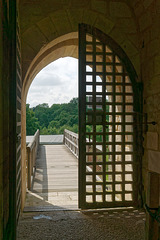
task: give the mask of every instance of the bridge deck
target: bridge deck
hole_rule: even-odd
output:
[[[33,184],[32,191],[27,192],[26,202],[24,211],[32,211],[55,209],[59,208],[78,209],[78,161],[70,151],[63,145],[40,145],[38,155],[36,162],[36,169]]]

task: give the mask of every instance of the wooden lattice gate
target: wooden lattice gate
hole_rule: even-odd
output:
[[[140,169],[140,154],[138,145],[139,133],[136,128],[139,124],[137,114],[140,110],[140,100],[136,80],[136,74],[129,60],[117,44],[111,39],[100,31],[82,23],[79,27],[79,119],[79,206],[82,208],[94,208],[124,206],[134,206],[138,205],[138,195],[140,183],[140,173],[138,169]]]

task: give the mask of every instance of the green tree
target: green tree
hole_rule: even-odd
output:
[[[50,108],[47,103],[40,104],[33,108],[29,108],[29,104],[26,110],[30,112],[30,116],[28,113],[27,118],[27,122],[30,124],[27,124],[27,136],[29,133],[33,135],[37,129],[36,130],[36,126],[39,127],[41,136],[42,135],[59,134],[63,134],[64,129],[66,128],[72,131],[77,132],[78,132],[78,100],[77,98],[73,98],[69,103],[59,104],[53,104]],[[33,122],[33,120],[35,120],[35,124],[33,128],[33,126],[34,125],[29,122]]]
[[[32,109],[29,108],[29,104],[26,104],[26,133],[29,137],[29,135],[35,135],[33,134],[37,131],[36,130],[40,128],[39,121],[38,123],[38,118],[35,117],[35,114]]]

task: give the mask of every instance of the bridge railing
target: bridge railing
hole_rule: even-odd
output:
[[[37,130],[32,140],[27,146],[27,186],[30,191],[32,184],[32,183],[34,172],[36,160],[37,152],[38,152],[39,140],[39,130]]]
[[[78,134],[75,133],[66,129],[64,131],[64,143],[69,150],[78,158],[78,152],[79,150],[78,145],[78,141],[79,137]],[[100,165],[96,165],[96,170],[97,172],[101,172],[102,170],[102,166]],[[102,150],[100,146],[96,146],[97,152],[102,152]],[[90,145],[86,145],[87,151],[88,152],[90,152]],[[88,172],[92,171],[91,167],[89,166],[86,167]],[[88,162],[92,161],[90,157],[90,155],[88,155]],[[96,178],[98,181],[102,181],[101,180],[97,175]],[[87,137],[86,141],[88,142],[90,141]]]
[[[64,131],[64,143],[74,155],[78,158],[78,150],[79,152],[78,145],[78,134],[77,134],[66,129]]]

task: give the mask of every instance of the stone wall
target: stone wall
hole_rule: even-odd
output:
[[[142,172],[143,176],[144,196],[144,203],[147,203],[151,207],[158,207],[160,203],[153,200],[157,199],[159,192],[153,190],[157,188],[157,184],[150,184],[154,182],[150,173],[160,173],[160,143],[159,139],[160,133],[160,1],[150,0],[140,1],[135,1],[135,11],[137,20],[139,23],[141,47],[140,53],[141,53],[141,75],[144,87],[143,100],[143,112],[147,114],[147,118],[148,122],[156,121],[156,125],[148,124],[148,132],[144,132],[144,146],[143,167]],[[153,234],[153,225],[152,230],[148,230],[148,226],[151,224],[151,220],[147,219],[146,239],[151,239],[149,234]],[[159,231],[158,230],[154,230],[155,234]],[[156,237],[153,239],[157,239]]]
[[[46,0],[44,5],[44,1],[32,2],[24,0],[20,2],[20,18],[22,42],[22,53],[23,75],[23,79],[31,63],[40,51],[47,46],[50,42],[59,37],[69,33],[78,31],[78,24],[82,22],[96,27],[113,38],[125,51],[130,58],[139,76],[140,70],[140,58],[138,50],[139,49],[138,26],[132,6],[128,5],[128,1],[117,1],[107,0],[109,1],[101,0],[84,0],[80,1],[76,0],[72,1],[66,1]]]
[[[144,87],[144,91],[143,98],[144,107],[143,112],[147,113],[147,117],[149,122],[154,121],[157,123],[156,125],[148,124],[148,132],[144,134],[144,147],[145,149],[143,161],[143,182],[145,191],[147,194],[148,182],[147,184],[148,176],[148,170],[153,170],[155,167],[160,174],[160,144],[159,140],[160,128],[160,1],[147,0],[145,1],[136,1],[135,7],[137,16],[137,20],[139,21],[140,33],[142,45],[141,52],[141,65],[142,79]]]

